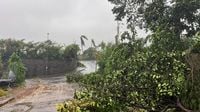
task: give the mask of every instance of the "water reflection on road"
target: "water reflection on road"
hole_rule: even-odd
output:
[[[96,60],[92,60],[88,61],[89,60],[85,61],[81,61],[79,62],[85,65],[85,67],[81,67],[77,68],[77,71],[81,71],[81,73],[86,74],[94,72],[98,69],[97,68]]]

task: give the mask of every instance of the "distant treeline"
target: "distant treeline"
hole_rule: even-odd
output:
[[[9,58],[14,52],[18,54],[22,59],[39,59],[58,60],[66,60],[77,59],[77,54],[80,49],[78,45],[74,44],[68,45],[69,46],[60,45],[49,40],[42,42],[26,42],[23,40],[5,39],[1,39],[0,42],[0,54],[2,58],[3,62],[7,62]]]

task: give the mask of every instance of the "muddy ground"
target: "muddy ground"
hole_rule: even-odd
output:
[[[15,100],[7,104],[2,107],[0,107],[0,112],[56,112],[56,108],[55,108],[57,103],[60,103],[66,100],[74,98],[73,97],[73,95],[76,88],[77,90],[78,86],[75,84],[67,84],[64,76],[58,76],[56,77],[40,78],[30,79],[26,80],[26,82],[25,87],[21,88],[18,88],[11,90],[15,99]]]

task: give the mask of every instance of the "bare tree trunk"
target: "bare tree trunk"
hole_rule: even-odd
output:
[[[182,110],[186,112],[192,112],[192,110],[186,109],[181,103],[179,99],[177,99],[177,106]]]

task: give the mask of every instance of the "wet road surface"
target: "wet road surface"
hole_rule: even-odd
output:
[[[73,97],[74,91],[79,87],[75,84],[67,84],[64,76],[56,76],[58,77],[39,78],[34,79],[30,79],[26,80],[26,86],[21,94],[17,92],[15,92],[19,94],[18,95],[15,101],[11,102],[6,105],[2,107],[0,107],[0,112],[56,112],[56,104],[64,101],[70,99],[74,98]]]

